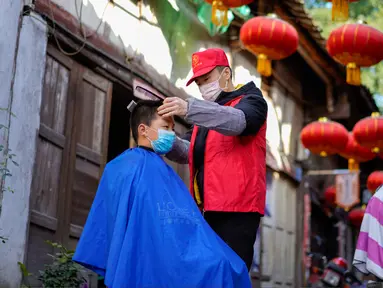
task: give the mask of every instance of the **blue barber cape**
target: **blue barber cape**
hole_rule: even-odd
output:
[[[246,266],[237,254],[220,239],[205,221],[185,185],[171,167],[167,165],[161,157],[154,153],[141,148],[128,150],[107,165],[102,177],[84,229],[76,250],[73,260],[92,270],[105,278],[105,285],[110,288],[250,288],[251,286]]]

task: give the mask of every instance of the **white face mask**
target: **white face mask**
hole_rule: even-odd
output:
[[[200,86],[199,89],[202,95],[203,99],[213,102],[216,100],[220,93],[226,89],[227,89],[228,85],[228,81],[226,81],[226,84],[224,89],[221,88],[219,82],[220,79],[223,73],[223,70],[219,78],[216,80],[210,83],[206,84]]]

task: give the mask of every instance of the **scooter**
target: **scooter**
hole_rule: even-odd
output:
[[[311,287],[316,284],[321,282],[321,277],[325,268],[327,264],[327,258],[323,254],[317,253],[307,253],[307,254],[310,259],[310,275],[308,281],[308,286]]]
[[[347,270],[348,265],[346,260],[340,257],[337,257],[328,262],[325,268],[321,277],[320,282],[313,286],[317,288],[340,288],[361,287],[362,283],[355,275],[353,272]]]

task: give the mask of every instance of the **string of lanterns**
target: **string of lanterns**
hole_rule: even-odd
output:
[[[338,154],[348,160],[348,167],[350,171],[355,171],[359,170],[359,163],[369,161],[378,156],[383,157],[383,117],[378,113],[374,112],[370,117],[366,117],[355,124],[352,132],[348,132],[346,128],[339,123],[323,118],[308,124],[302,129],[300,137],[303,146],[312,153],[325,157],[331,155]],[[375,171],[368,176],[367,183],[367,188],[373,195],[377,188],[383,185],[383,171]],[[360,227],[365,213],[365,206],[360,207],[354,207],[348,214],[349,222],[356,227]],[[329,186],[324,193],[324,200],[327,207],[336,208],[336,186]]]
[[[326,118],[321,118],[317,121],[310,123],[303,128],[300,135],[301,141],[304,147],[314,154],[318,154],[324,157],[335,154],[339,154],[345,158],[357,163],[371,160],[377,156],[380,151],[383,151],[383,118],[378,112],[374,112],[370,117],[366,117],[355,124],[353,131],[349,133],[342,124],[329,120]]]
[[[346,66],[347,75],[346,82],[351,85],[359,86],[361,83],[361,67],[370,67],[377,64],[383,60],[383,33],[373,27],[360,23],[354,24],[346,24],[333,30],[328,38],[326,47],[329,54],[336,61]],[[260,74],[266,77],[272,76],[272,60],[280,60],[288,57],[296,52],[299,41],[299,37],[295,28],[287,22],[275,17],[257,16],[245,22],[240,31],[240,39],[244,48],[257,56],[257,69]],[[212,6],[212,13],[211,20],[214,25],[219,26],[223,26],[228,25],[228,10],[250,4],[255,0],[203,0]],[[326,0],[332,3],[332,21],[338,21],[339,20],[344,21],[348,19],[349,7],[349,3],[354,2],[358,2],[358,0]]]

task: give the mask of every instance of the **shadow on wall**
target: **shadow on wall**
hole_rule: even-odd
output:
[[[158,26],[167,44],[172,62],[172,68],[170,78],[170,82],[174,83],[179,79],[185,79],[191,70],[191,55],[207,44],[213,42],[212,39],[204,27],[197,19],[195,8],[188,0],[144,0],[144,6],[149,8],[159,23],[156,25],[144,20],[146,24]],[[109,24],[101,19],[101,14],[97,12],[91,0],[83,4],[86,9],[86,18],[91,19],[93,30],[101,20],[103,22],[99,30],[103,32],[101,36],[104,40],[114,44],[116,49],[120,55],[134,55],[137,49],[131,45],[127,39],[131,39],[133,43],[136,36],[132,35],[127,38],[121,35],[118,30],[114,31],[115,22]],[[153,45],[149,52],[161,58],[160,51],[156,49],[156,43],[152,43],[152,35],[142,35],[141,41],[147,45]],[[133,17],[139,19],[137,15],[125,11],[127,17]],[[139,55],[136,65],[140,66],[141,59],[146,55]],[[59,6],[65,0],[56,0]],[[130,0],[131,3],[137,5],[137,0]],[[69,4],[73,6],[71,10],[75,9],[74,4]],[[114,21],[117,19],[113,19],[107,21]],[[80,10],[80,3],[78,6]]]
[[[186,78],[191,68],[191,55],[202,47],[204,42],[210,42],[212,41],[208,33],[203,26],[196,22],[189,13],[196,13],[193,6],[185,0],[172,1],[166,0],[147,0],[145,4],[149,5],[152,12],[156,17],[160,28],[168,44],[173,63],[173,67],[170,81],[173,83],[178,79],[182,79]],[[169,3],[174,1],[173,5]]]

